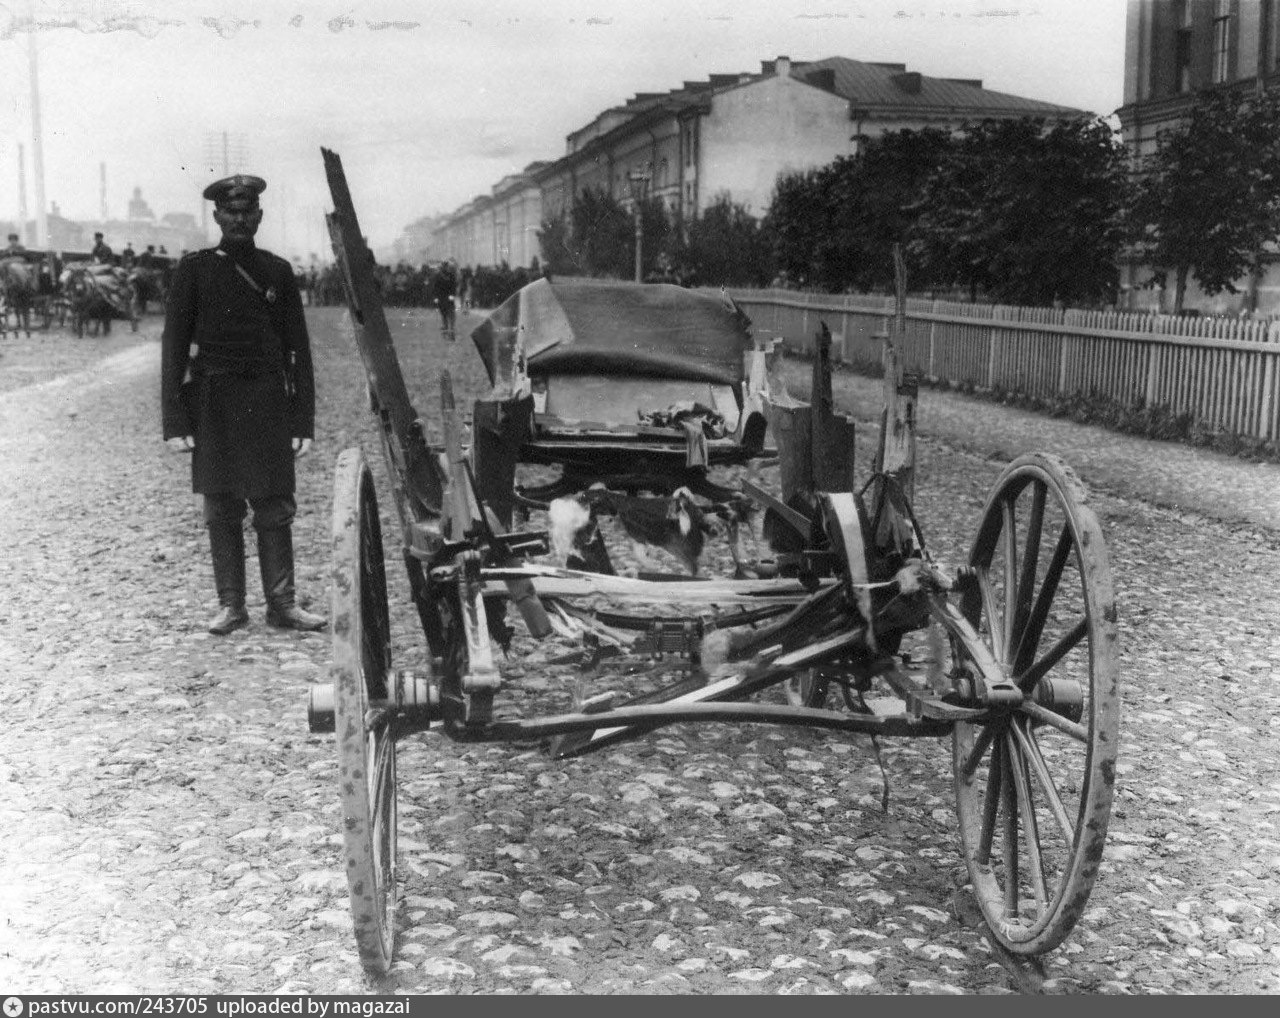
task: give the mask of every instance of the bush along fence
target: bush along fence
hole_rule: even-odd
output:
[[[1256,443],[1280,442],[1280,322],[1181,317],[1135,313],[970,304],[926,299],[907,299],[903,365],[932,383],[1005,394],[1028,405],[1066,406],[1084,399],[1100,407],[1126,408],[1184,422],[1184,436],[1219,432]],[[882,340],[894,313],[894,298],[883,296],[809,294],[791,291],[731,289],[727,291],[751,318],[756,335],[782,337],[787,350],[807,355],[823,320],[833,332],[833,358],[863,372],[879,373]]]

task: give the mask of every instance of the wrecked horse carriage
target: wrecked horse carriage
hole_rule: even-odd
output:
[[[731,305],[695,307],[732,325],[737,355],[691,356],[706,372],[660,371],[635,341],[662,294],[606,284],[532,283],[475,334],[495,389],[474,404],[470,437],[447,374],[440,377],[441,440],[433,442],[405,387],[339,157],[322,150],[335,211],[328,217],[400,525],[396,540],[427,647],[427,669],[394,668],[378,495],[362,449],[346,449],[338,458],[334,490],[332,683],[312,687],[308,715],[312,732],[336,732],[345,852],[356,943],[364,967],[380,974],[391,966],[397,917],[397,740],[434,729],[460,742],[541,743],[553,756],[581,755],[676,724],[766,723],[882,737],[950,737],[960,849],[991,938],[1013,955],[1038,956],[1059,946],[1078,922],[1098,874],[1111,809],[1118,734],[1117,617],[1105,543],[1086,491],[1070,468],[1050,454],[1025,455],[1006,466],[989,493],[964,565],[949,571],[935,558],[913,513],[915,388],[896,363],[901,312],[885,336],[885,405],[878,450],[864,483],[854,487],[852,421],[834,411],[826,330],[817,345],[810,400],[790,397],[767,345],[756,345]],[[516,528],[518,511],[600,490],[622,497],[657,488],[672,505],[687,497],[710,505],[741,498],[762,509],[779,536],[772,569],[737,578],[646,578],[548,564],[549,531]],[[508,616],[533,639],[575,640],[587,667],[565,710],[526,717],[503,700],[506,680],[493,649],[513,636]],[[772,492],[747,479],[724,491],[706,473],[722,456],[738,464],[776,452],[780,481]],[[629,392],[654,411],[661,406],[693,401],[724,420],[720,438],[683,420],[638,419]],[[597,666],[607,650],[616,660],[678,659],[681,669],[651,669],[636,688],[588,688],[617,678]],[[530,462],[562,469],[552,482],[521,488],[516,467]],[[561,323],[558,345],[528,327],[544,314]],[[591,324],[602,321],[628,340],[614,349]],[[613,387],[607,403],[585,395],[601,376]],[[622,386],[610,372],[624,367],[631,374]]]
[[[474,404],[472,454],[479,498],[510,528],[514,509],[527,521],[530,510],[544,510],[576,531],[570,562],[608,575],[615,572],[597,525],[601,516],[617,517],[649,578],[656,578],[644,548],[665,548],[695,577],[705,536],[727,534],[739,576],[748,570],[739,541],[756,507],[747,496],[713,481],[712,470],[755,462],[772,453],[764,448],[766,349],[754,345],[746,318],[731,301],[665,284],[640,285],[587,279],[541,280],[528,284],[489,315],[472,336],[493,388]],[[518,483],[518,465],[558,467],[556,479],[537,485]]]

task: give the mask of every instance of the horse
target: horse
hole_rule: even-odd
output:
[[[14,330],[15,337],[20,329],[25,330],[27,337],[31,335],[30,318],[37,292],[36,277],[33,268],[21,257],[0,258],[0,292],[4,299],[5,310],[0,319],[0,338],[7,330],[8,311],[12,311],[15,319]]]
[[[134,311],[136,296],[129,274],[123,269],[105,266],[75,267],[65,269],[60,280],[62,290],[67,299],[77,337],[83,337],[87,327],[91,335],[109,335],[112,320],[117,318],[131,320],[136,331],[137,319]]]
[[[164,273],[159,269],[138,266],[131,270],[130,279],[136,299],[139,314],[146,314],[148,302],[154,299],[163,307],[166,297],[163,281]]]

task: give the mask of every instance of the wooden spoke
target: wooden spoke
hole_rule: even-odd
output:
[[[1047,895],[1037,820],[1032,799],[1027,770],[1027,763],[1013,734],[1007,732],[1005,737],[1013,776],[1019,815],[1027,856],[1028,867],[1034,896],[1041,910],[1047,906]]]
[[[1064,524],[1040,589],[1026,625],[1020,635],[1017,648],[1012,660],[1015,672],[1022,670],[1033,656],[1051,609],[1065,565],[1072,548],[1073,538],[1069,526]]]
[[[986,616],[994,655],[998,661],[1005,661],[1004,653],[1006,645],[1004,639],[1004,629],[989,576],[984,572],[979,574],[978,579],[982,600],[983,611]]]
[[[1053,712],[1033,701],[1024,700],[1019,706],[1018,710],[1035,720],[1058,730],[1079,742],[1086,743],[1090,742],[1090,732],[1089,728]]]
[[[981,831],[976,854],[978,864],[984,866],[989,864],[999,808],[1004,768],[1004,756],[1003,739],[995,741],[988,773],[988,779],[984,799]]]
[[[1002,851],[1004,890],[1004,913],[1007,919],[1018,916],[1019,893],[1018,817],[1017,794],[1014,783],[1013,764],[1007,739],[1002,739],[1001,748],[1001,803],[1003,819],[1002,840]]]
[[[1004,501],[1002,505],[1002,531],[1004,558],[1004,612],[1002,620],[1003,626],[1003,645],[1006,651],[1014,648],[1018,569],[1016,518],[1013,497]],[[995,617],[992,621],[993,630],[995,625]]]
[[[1026,545],[1023,552],[1021,575],[1018,583],[1011,642],[1016,647],[1026,626],[1033,595],[1040,548],[1040,539],[1043,526],[1047,486],[1041,481],[1032,481],[1032,503],[1026,529]]]
[[[1082,619],[1055,643],[1043,657],[1024,672],[1016,676],[1017,683],[1024,692],[1030,692],[1040,680],[1072,650],[1088,634],[1088,619]]]
[[[1067,844],[1074,843],[1075,831],[1041,751],[1034,731],[1024,729],[1023,725],[1016,721],[1010,726],[1039,785],[1044,799],[1063,835]]]
[[[982,758],[990,747],[998,731],[998,726],[991,725],[982,729],[975,740],[972,748],[962,766],[962,772],[966,777],[970,777],[975,773],[981,762]]]

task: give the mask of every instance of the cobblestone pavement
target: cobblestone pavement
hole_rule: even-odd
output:
[[[157,433],[158,322],[149,317],[138,334],[93,341],[56,334],[0,343],[0,657],[7,705],[0,769],[0,986],[5,992],[1004,993],[1022,987],[997,961],[966,907],[945,741],[885,742],[890,808],[881,811],[881,775],[865,740],[760,726],[676,728],[580,760],[552,761],[534,749],[454,744],[433,733],[405,740],[400,751],[403,896],[396,967],[386,981],[368,981],[355,956],[344,881],[333,739],[306,733],[306,686],[325,677],[329,637],[268,630],[251,581],[251,627],[223,640],[202,630],[215,607],[205,537],[188,483],[188,460],[165,452]],[[918,512],[935,553],[953,565],[963,559],[985,495],[1005,458],[1027,441],[1061,453],[1104,493],[1095,500],[1107,537],[1121,610],[1123,707],[1120,782],[1103,871],[1083,921],[1046,963],[1048,991],[1273,993],[1280,984],[1280,761],[1275,694],[1280,665],[1274,606],[1280,596],[1280,530],[1274,523],[1275,473],[1206,452],[1140,442],[987,404],[925,393]],[[326,609],[332,465],[340,449],[361,443],[373,462],[387,534],[395,533],[355,352],[342,314],[312,310],[320,399],[316,453],[302,462],[296,539],[303,604]],[[420,408],[435,406],[428,382],[448,363],[462,392],[478,391],[481,370],[469,343],[444,344],[428,318],[394,314],[405,372]],[[564,695],[576,674],[522,636],[503,668],[518,706]],[[394,549],[388,566],[398,667],[422,665],[423,642]],[[838,403],[878,406],[875,384],[840,375]],[[858,455],[867,464],[875,429],[860,428]]]

